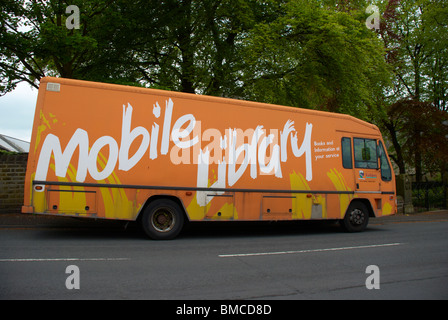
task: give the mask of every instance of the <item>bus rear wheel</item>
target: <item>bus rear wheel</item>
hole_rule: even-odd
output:
[[[340,222],[341,226],[345,231],[350,232],[359,232],[363,231],[367,227],[369,220],[369,213],[367,208],[361,201],[356,201],[351,203],[346,213],[344,218]]]
[[[157,199],[149,204],[144,210],[141,222],[142,223],[142,227],[147,236],[154,240],[169,240],[175,238],[182,230],[184,223],[184,216],[181,209],[177,203],[169,199]]]

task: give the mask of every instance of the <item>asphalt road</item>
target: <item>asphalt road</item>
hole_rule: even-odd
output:
[[[365,233],[350,234],[342,232],[334,225],[307,223],[280,223],[260,224],[234,223],[193,225],[178,238],[171,241],[149,241],[138,228],[131,224],[125,229],[122,224],[69,219],[42,219],[0,215],[0,299],[165,299],[188,300],[262,299],[269,300],[324,299],[448,299],[448,211],[438,213],[373,219]]]

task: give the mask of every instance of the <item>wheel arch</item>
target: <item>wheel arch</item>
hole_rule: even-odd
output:
[[[160,194],[158,195],[153,195],[148,198],[145,202],[140,209],[136,219],[137,222],[140,223],[145,209],[147,207],[153,202],[160,199],[168,199],[173,201],[177,203],[181,209],[183,214],[186,221],[190,221],[185,207],[183,203],[180,198],[176,197],[177,196]]]
[[[368,211],[369,215],[369,217],[375,217],[375,214],[371,203],[369,199],[363,198],[354,198],[349,204],[346,209],[345,215],[348,211],[350,207],[353,203],[358,203],[356,202],[362,203],[365,205]]]

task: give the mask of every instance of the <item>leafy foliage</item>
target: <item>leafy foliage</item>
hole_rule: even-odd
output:
[[[17,83],[24,81],[37,88],[41,77],[54,76],[159,88],[194,93],[230,97],[300,107],[347,113],[378,124],[386,134],[390,153],[402,174],[414,167],[418,181],[425,172],[447,170],[447,133],[448,43],[448,7],[446,1],[424,0],[374,0],[381,14],[379,31],[366,28],[367,8],[372,2],[364,0],[152,0],[1,0],[0,25],[0,95],[13,90]],[[64,24],[69,15],[64,11],[70,4],[80,8],[80,29],[68,29]]]

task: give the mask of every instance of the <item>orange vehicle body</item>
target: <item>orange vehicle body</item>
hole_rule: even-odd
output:
[[[395,179],[380,132],[376,126],[347,115],[229,99],[134,87],[48,77],[41,80],[36,109],[25,183],[24,213],[29,213],[128,220],[136,220],[148,204],[155,199],[168,198],[179,204],[187,220],[193,221],[214,220],[276,220],[343,219],[352,201],[363,202],[371,217],[395,214]]]

